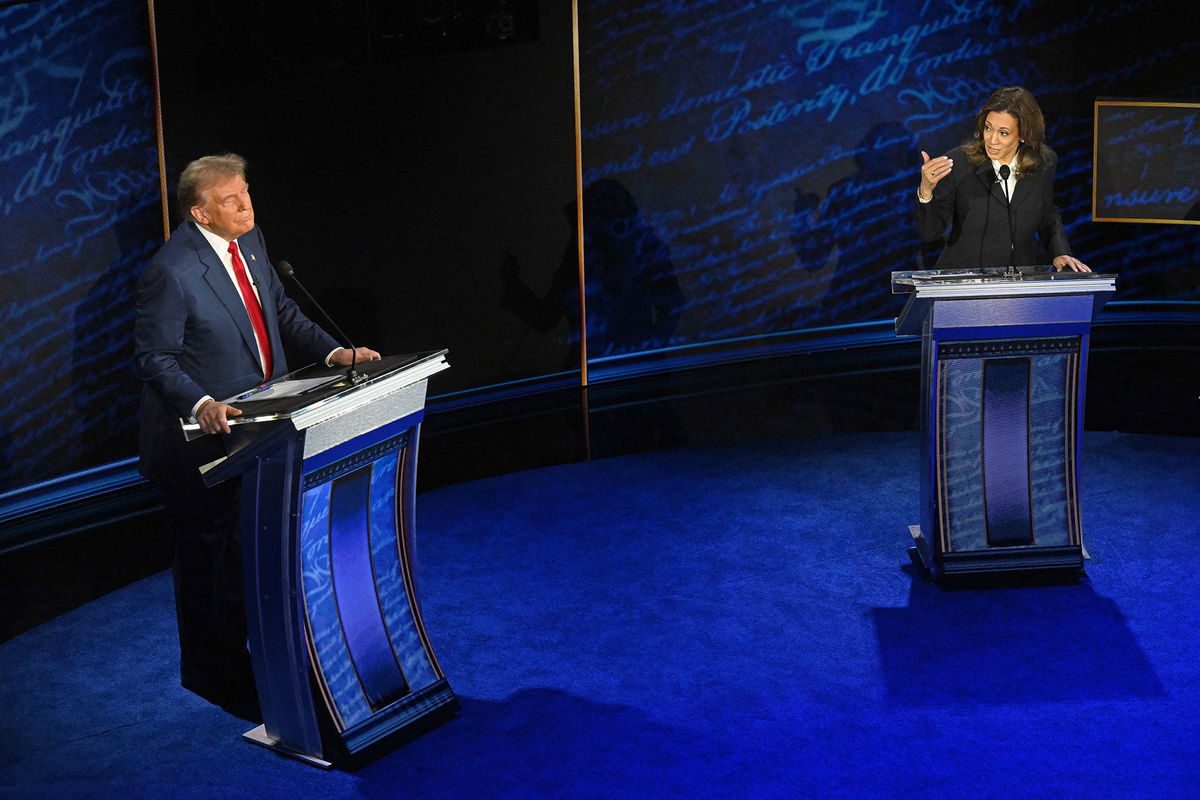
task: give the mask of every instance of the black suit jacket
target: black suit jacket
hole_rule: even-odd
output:
[[[263,379],[255,338],[242,299],[217,255],[197,227],[189,221],[181,224],[149,263],[138,281],[135,333],[136,363],[143,382],[139,451],[141,473],[159,482],[178,482],[190,478],[196,467],[225,454],[221,436],[210,436],[185,444],[178,423],[206,393],[219,401],[260,384]],[[237,240],[250,277],[257,286],[273,356],[273,379],[287,373],[284,343],[311,362],[323,360],[339,343],[308,319],[287,295],[269,262],[261,231],[256,227]]]
[[[1003,188],[996,178],[990,159],[977,166],[970,162],[963,148],[959,147],[946,154],[954,162],[951,174],[936,185],[932,201],[927,203],[916,202],[915,216],[918,233],[923,241],[932,242],[946,237],[946,245],[937,262],[937,268],[1005,267],[1009,265],[1010,230]],[[1053,196],[1053,181],[1058,157],[1050,149],[1043,147],[1047,162],[1041,170],[1018,180],[1011,200],[1012,222],[1014,232],[1013,265],[1020,266],[1049,263],[1057,255],[1072,255]]]

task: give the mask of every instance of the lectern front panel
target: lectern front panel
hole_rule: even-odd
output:
[[[908,526],[914,545],[909,552],[935,581],[971,574],[1029,570],[1078,571],[1085,565],[1079,508],[1077,459],[1091,321],[1115,288],[1115,274],[1059,272],[1048,264],[1031,267],[901,271],[892,274],[892,292],[910,295],[895,325],[898,336],[922,336],[921,409],[921,524]]]
[[[409,431],[405,431],[305,475],[301,516],[301,562],[308,633],[318,685],[340,732],[365,722],[386,707],[442,680],[427,642],[421,634],[411,589],[410,562],[400,506],[402,502],[404,463],[409,454]]]
[[[1073,501],[1075,436],[1081,346],[1079,337],[941,342],[937,352],[937,500],[941,551],[946,553],[985,550],[998,547],[1073,545],[1080,542],[1079,522]]]
[[[243,735],[247,740],[320,766],[360,763],[454,715],[459,705],[433,654],[416,599],[413,550],[416,460],[427,377],[447,367],[444,351],[393,356],[359,365],[366,380],[353,380],[328,368],[306,368],[254,393],[241,418],[244,432],[226,456],[201,470],[209,484],[239,476],[243,485],[244,556],[249,644],[265,723]]]

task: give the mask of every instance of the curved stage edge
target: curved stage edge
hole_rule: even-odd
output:
[[[700,444],[848,432],[916,430],[919,426],[919,343],[894,338],[890,320],[682,347],[592,362],[589,369],[592,385],[582,389],[574,372],[513,381],[431,399],[418,476],[421,492],[458,482],[563,463]],[[166,566],[167,551],[162,537],[158,493],[137,475],[132,458],[0,495],[0,601],[16,611],[0,625],[0,641]],[[1200,302],[1110,302],[1093,329],[1085,424],[1087,429],[1200,437]],[[48,583],[65,588],[50,598],[40,589]]]
[[[917,511],[918,491],[908,474],[919,459],[918,435],[905,431],[817,435],[705,444],[516,472],[427,491],[418,505],[419,561],[424,612],[464,707],[460,716],[354,773],[313,771],[240,742],[241,722],[178,688],[169,574],[158,573],[0,644],[5,758],[0,783],[13,797],[394,797],[502,797],[545,798],[914,797],[954,788],[961,796],[1180,798],[1192,796],[1200,771],[1194,755],[1200,670],[1189,649],[1200,615],[1197,586],[1200,438],[1093,432],[1084,435],[1084,535],[1091,558],[1078,581],[1038,586],[943,589],[924,580],[907,562],[905,522]],[[913,744],[937,754],[936,768],[914,768]]]

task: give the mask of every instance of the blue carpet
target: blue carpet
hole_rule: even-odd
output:
[[[0,645],[0,796],[15,798],[952,798],[1195,798],[1200,796],[1200,668],[1196,656],[1200,609],[1200,440],[1099,433],[1085,437],[1082,475],[1085,542],[1092,558],[1079,584],[947,591],[923,582],[906,562],[907,525],[917,520],[917,441],[914,434],[846,435],[665,451],[512,474],[428,492],[418,499],[419,586],[429,632],[464,709],[458,717],[356,773],[319,771],[241,742],[244,724],[177,687],[170,576],[157,574]]]

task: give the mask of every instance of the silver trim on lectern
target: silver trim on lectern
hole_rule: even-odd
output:
[[[302,430],[352,410],[362,404],[367,403],[425,379],[450,367],[445,357],[448,351],[442,350],[400,372],[407,381],[400,386],[395,385],[395,372],[383,377],[394,378],[384,381],[374,378],[362,384],[348,388],[294,412],[249,415],[227,418],[230,427],[286,420],[290,420],[296,430]],[[198,423],[180,420],[185,439],[189,441],[205,436]],[[238,398],[230,398],[222,402],[235,404]],[[329,380],[336,381],[336,375]]]
[[[295,431],[309,430],[304,447],[304,458],[324,451],[393,419],[398,419],[423,409],[428,377],[449,367],[446,357],[447,351],[443,349],[404,369],[383,374],[356,386],[347,387],[324,399],[292,412],[249,414],[227,420],[232,427],[268,422],[288,422]],[[185,423],[181,420],[185,436],[189,440],[205,435],[197,423]],[[206,475],[227,461],[227,455],[200,466],[200,474]],[[363,408],[371,409],[368,413],[362,413]]]
[[[1057,272],[1052,266],[1017,267],[1015,273],[1001,267],[987,267],[978,269],[928,270],[896,271],[892,273],[892,293],[911,295],[894,323],[897,336],[917,336],[922,334],[921,323],[927,316],[929,307],[935,300],[980,300],[992,302],[1006,298],[1041,296],[1090,295],[1096,298],[1093,308],[1098,309],[1105,301],[1101,294],[1115,291],[1116,275],[1112,273]]]

